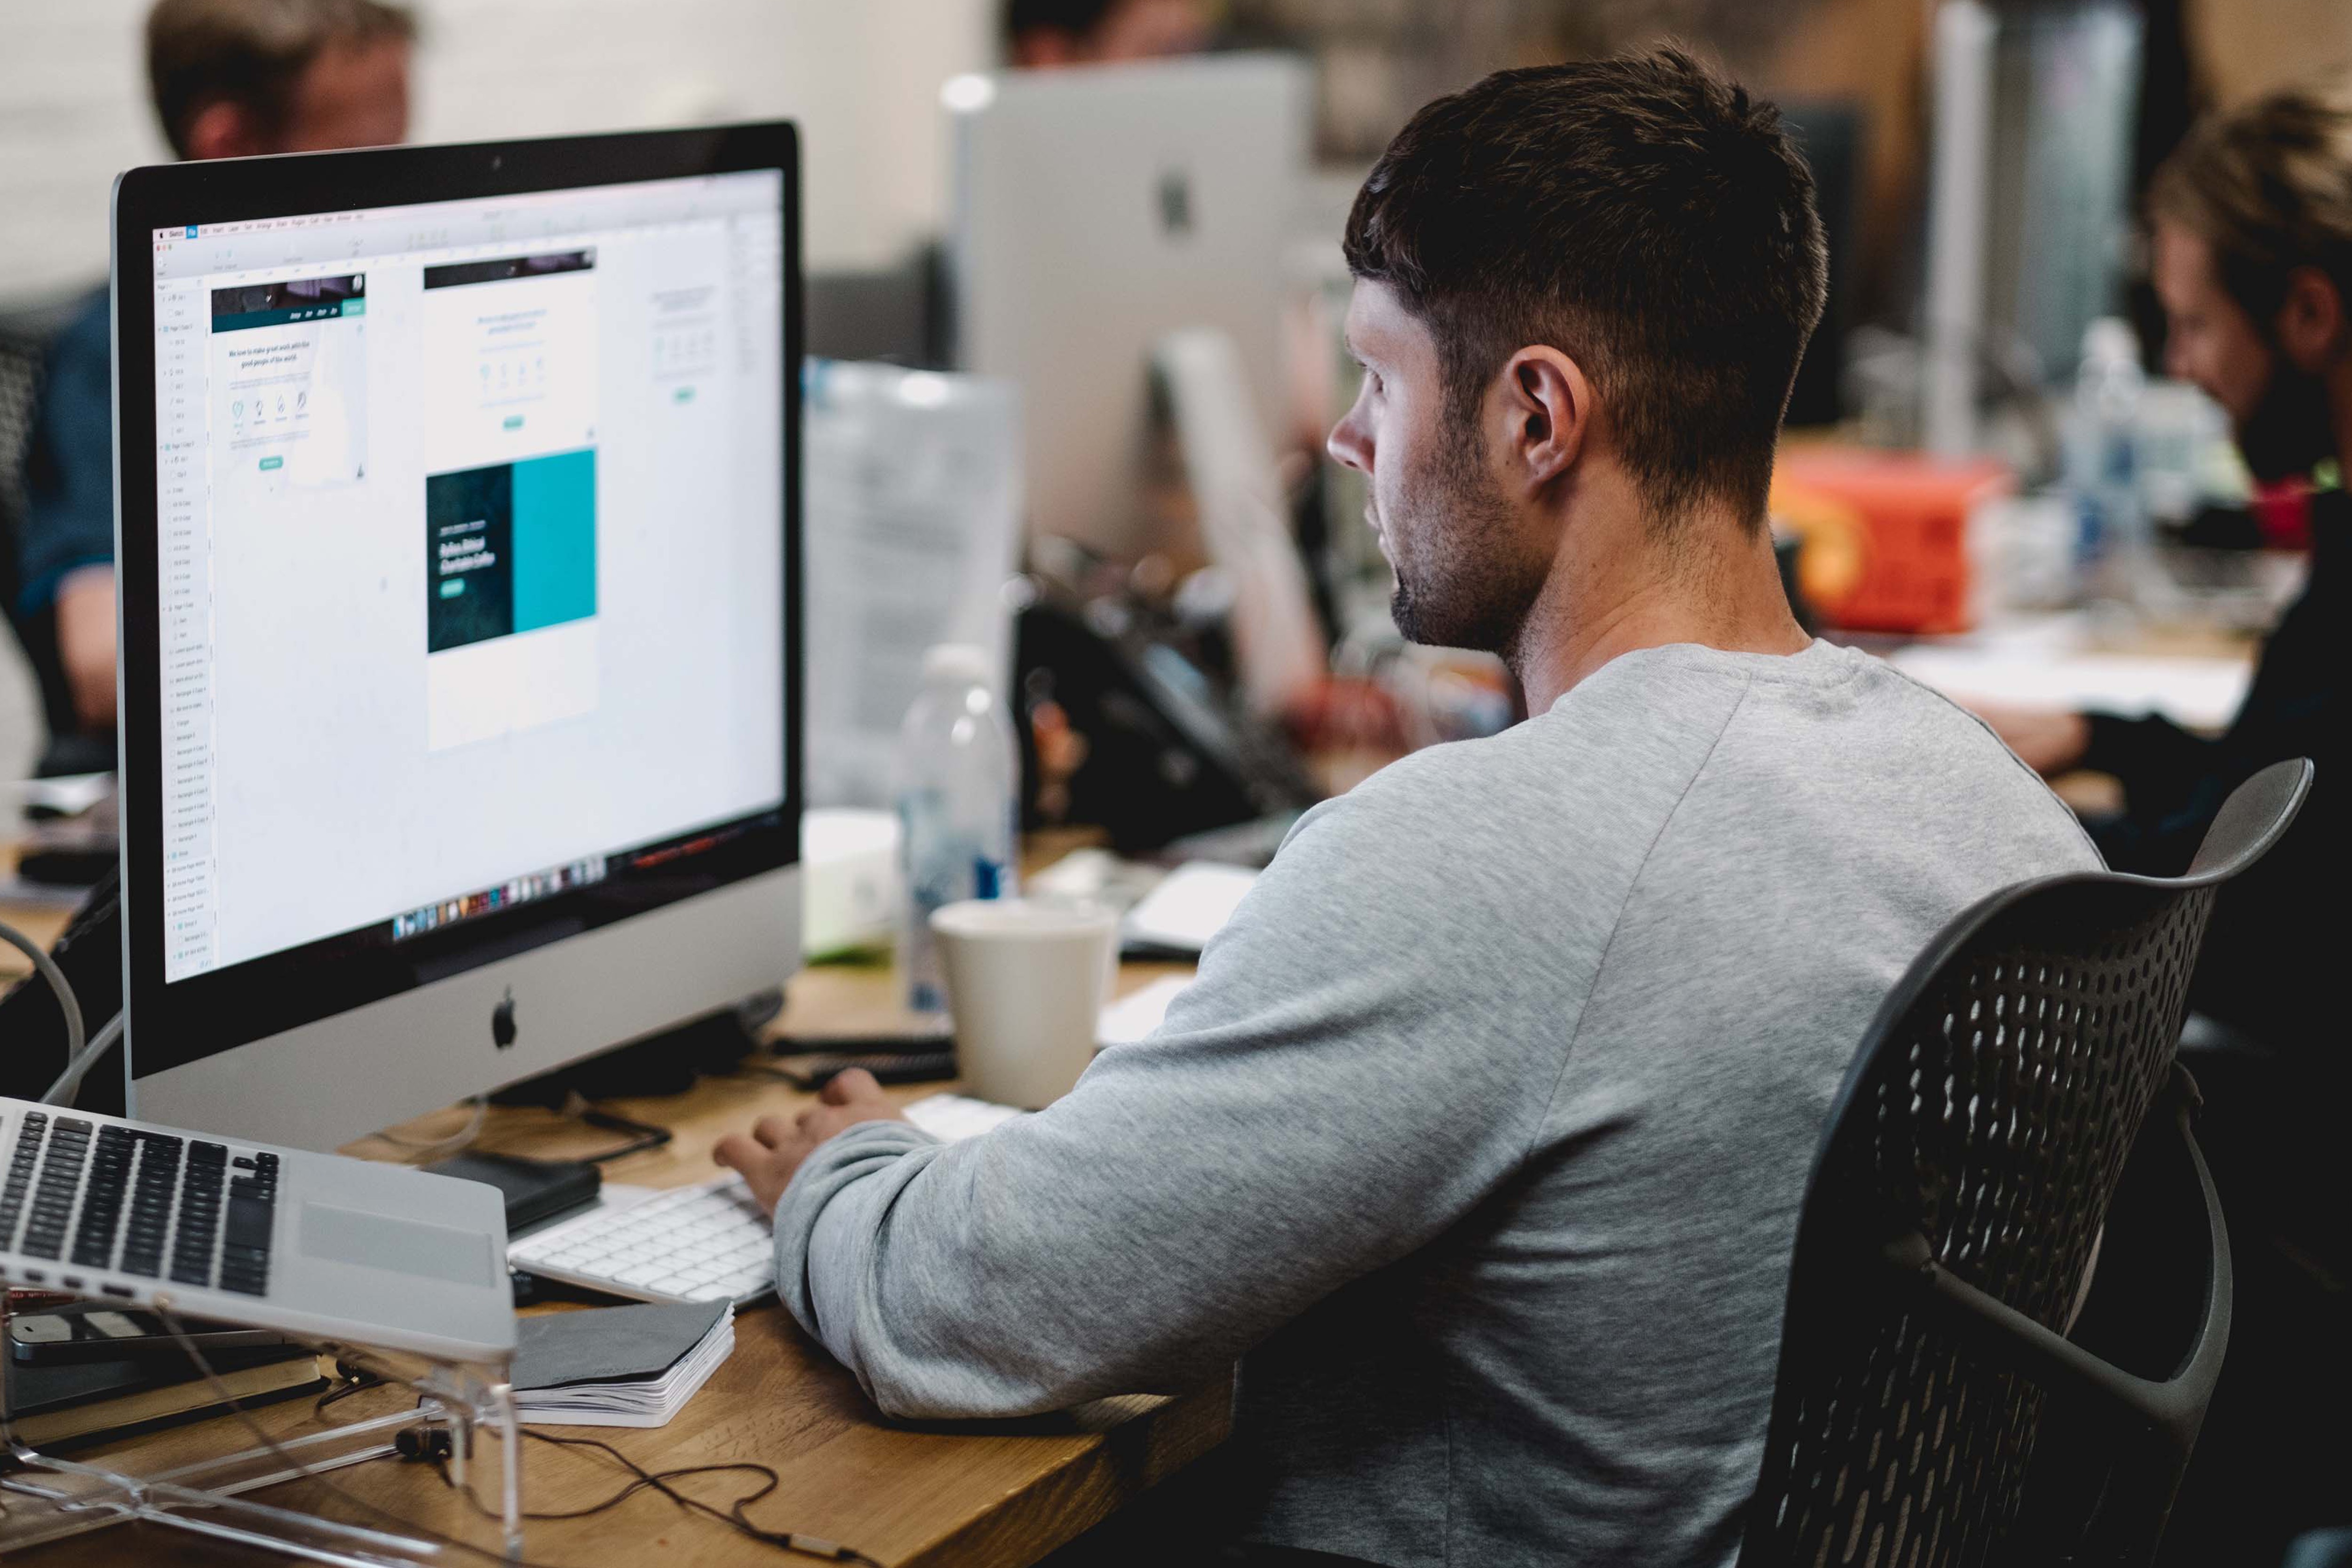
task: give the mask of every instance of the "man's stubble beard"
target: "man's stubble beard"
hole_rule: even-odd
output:
[[[1444,444],[1444,456],[1421,497],[1407,498],[1414,521],[1411,530],[1389,529],[1397,582],[1391,599],[1391,615],[1398,630],[1409,642],[1498,654],[1516,670],[1519,644],[1546,578],[1544,563],[1521,558],[1511,510],[1496,482],[1475,461],[1477,431],[1472,420],[1449,416]]]
[[[2308,475],[2320,461],[2337,455],[2329,395],[2323,378],[2296,367],[2274,343],[2271,348],[2271,371],[2254,410],[2232,430],[2233,437],[2248,469],[2256,480],[2267,484]]]

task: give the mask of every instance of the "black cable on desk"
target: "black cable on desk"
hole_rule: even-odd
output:
[[[772,1468],[749,1461],[688,1467],[663,1472],[649,1472],[609,1445],[594,1439],[554,1437],[517,1425],[521,1435],[558,1447],[592,1447],[604,1451],[637,1478],[629,1487],[585,1512],[602,1512],[643,1489],[658,1490],[685,1509],[704,1513],[752,1540],[803,1556],[876,1568],[886,1566],[851,1547],[819,1537],[762,1529],[752,1522],[742,1510],[778,1489],[782,1479]],[[185,1330],[169,1300],[159,1297],[149,1304],[224,1405],[256,1440],[295,1474],[320,1486],[346,1503],[403,1529],[507,1568],[556,1568],[441,1532],[357,1495],[292,1454],[268,1434],[222,1381],[207,1356]],[[766,1476],[767,1485],[737,1500],[725,1513],[667,1485],[668,1479],[721,1469],[751,1470]],[[492,1511],[467,1488],[457,1487],[442,1469],[443,1479],[479,1513],[502,1522],[502,1516]],[[333,1391],[319,1402],[320,1407],[372,1384],[355,1377],[350,1388]],[[525,1514],[524,1519],[569,1518],[577,1514]]]
[[[675,1136],[669,1129],[639,1121],[600,1109],[576,1097],[563,1112],[572,1119],[598,1129],[634,1134],[632,1141],[607,1151],[579,1157],[583,1163],[600,1164],[670,1143]]]

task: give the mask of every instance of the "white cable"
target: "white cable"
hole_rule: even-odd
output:
[[[125,1016],[119,1012],[68,1063],[66,1068],[41,1096],[41,1103],[56,1106],[70,1106],[87,1072],[123,1034]]]
[[[46,951],[5,921],[0,921],[0,938],[26,954],[57,997],[65,1020],[67,1034],[66,1060],[69,1073],[81,1055],[85,1042],[84,1023],[79,1004],[68,983]]]

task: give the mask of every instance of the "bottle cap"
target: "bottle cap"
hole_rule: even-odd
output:
[[[2088,363],[2128,363],[2137,366],[2140,357],[2138,336],[2127,321],[2115,317],[2096,318],[2086,326],[2083,341],[2082,358]]]
[[[996,682],[992,660],[985,649],[971,644],[940,644],[927,649],[921,672],[926,684],[952,682],[962,686],[977,686],[992,690]]]

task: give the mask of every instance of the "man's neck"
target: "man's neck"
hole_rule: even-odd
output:
[[[1749,532],[1729,518],[1690,519],[1675,546],[1660,547],[1638,519],[1621,533],[1618,549],[1603,539],[1589,559],[1564,553],[1507,657],[1531,713],[1541,713],[1574,686],[1624,653],[1676,643],[1693,643],[1727,651],[1790,655],[1811,645],[1787,603],[1768,528]]]

